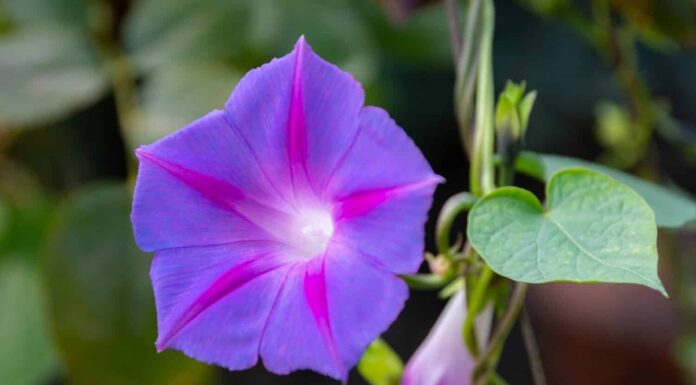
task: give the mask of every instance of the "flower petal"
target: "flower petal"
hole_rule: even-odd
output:
[[[223,111],[215,110],[206,115],[180,130],[150,145],[143,146],[138,150],[149,153],[197,172],[226,182],[238,188],[248,195],[257,197],[267,202],[269,198],[273,204],[281,204],[276,195],[268,178],[263,174],[259,164],[241,136],[229,124]]]
[[[133,201],[132,220],[137,243],[144,250],[151,251],[174,247],[212,245],[240,240],[269,239],[268,231],[259,227],[259,221],[270,216],[266,223],[285,221],[283,213],[268,206],[282,207],[276,194],[267,185],[252,157],[247,155],[227,123],[222,112],[217,111],[209,114],[180,131],[152,145],[142,147],[136,152],[141,162]],[[254,222],[249,221],[249,212],[253,212]]]
[[[298,369],[310,369],[344,381],[347,376],[347,370],[339,356],[335,346],[334,335],[328,318],[328,304],[326,296],[323,256],[319,256],[306,262],[292,267],[277,298],[275,305],[269,317],[267,327],[262,338],[260,351],[265,367],[270,371],[277,374],[287,374]]]
[[[406,365],[401,385],[467,385],[472,384],[471,378],[475,364],[475,360],[470,354],[464,344],[461,331],[466,314],[466,294],[462,289],[452,297],[424,341]],[[477,317],[475,321],[480,345],[485,345],[489,335],[493,314],[493,306],[488,306]]]
[[[385,111],[380,108],[368,106],[361,111],[359,119],[359,131],[350,149],[344,155],[332,174],[330,181],[322,195],[335,198],[348,196],[357,192],[423,183],[436,184],[444,180],[433,172],[427,161],[413,142]]]
[[[355,142],[338,167],[324,193],[338,203],[334,207],[334,214],[337,219],[335,235],[338,241],[356,247],[363,256],[375,261],[387,271],[399,273],[414,273],[421,263],[424,246],[424,227],[435,187],[443,179],[434,173],[423,156],[411,140],[382,109],[367,106],[362,112],[360,130]]]
[[[391,195],[379,190],[345,198],[339,205],[344,213],[335,225],[334,238],[339,242],[350,245],[358,251],[356,255],[386,271],[404,274],[414,273],[422,262],[425,237],[424,225],[427,220],[427,214],[432,202],[432,194],[436,186],[432,183],[404,192]]]
[[[190,356],[203,361],[220,365],[232,370],[247,368],[256,365],[261,335],[275,298],[288,271],[288,265],[291,261],[284,252],[284,248],[268,242],[240,242],[235,244],[209,247],[170,249],[158,253],[153,262],[151,273],[157,306],[159,335],[156,345],[159,351],[171,347],[181,350]]]
[[[290,54],[249,72],[238,84],[226,105],[229,121],[241,134],[262,162],[262,167],[286,197],[290,197],[309,182],[314,190],[323,185],[353,141],[358,129],[358,117],[364,101],[364,94],[360,85],[351,76],[334,65],[325,61],[314,53],[301,37]]]
[[[347,247],[335,243],[330,246],[325,255],[312,259],[302,266],[297,266],[289,275],[273,310],[261,344],[261,353],[265,365],[270,371],[280,374],[285,374],[298,369],[312,369],[345,382],[349,369],[355,365],[370,342],[387,328],[396,318],[409,294],[406,285],[398,278],[375,268],[358,257]]]
[[[408,287],[401,279],[391,273],[387,273],[367,263],[346,246],[336,246],[328,251],[326,263],[326,282],[330,316],[338,352],[343,358],[345,367],[351,368],[357,363],[369,344],[382,333],[394,322],[401,311],[408,297]]]

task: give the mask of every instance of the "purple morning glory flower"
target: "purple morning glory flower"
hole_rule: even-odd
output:
[[[451,298],[423,343],[408,362],[403,374],[402,385],[470,385],[475,362],[468,351],[464,343],[462,335],[462,328],[466,313],[466,296],[463,290]],[[488,336],[490,329],[493,313],[493,307],[487,307],[475,320],[479,336]],[[484,345],[484,338],[479,338],[479,345]]]
[[[435,187],[442,179],[434,173],[416,146],[382,109],[365,106],[362,87],[350,75],[322,59],[300,38],[293,52],[251,71],[240,81],[222,111],[214,111],[160,141],[137,149],[140,166],[133,204],[132,220],[137,244],[146,251],[156,251],[151,271],[158,316],[157,350],[173,348],[199,360],[236,370],[254,367],[260,355],[267,369],[280,375],[299,369],[309,369],[343,380],[369,343],[392,324],[408,296],[407,286],[394,274],[415,272],[422,260],[425,223]]]

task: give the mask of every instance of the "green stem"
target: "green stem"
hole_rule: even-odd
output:
[[[494,190],[493,146],[494,140],[494,94],[492,62],[492,50],[494,23],[494,8],[492,0],[484,0],[483,7],[481,41],[479,49],[478,72],[476,100],[476,108],[474,142],[471,164],[470,184],[472,193],[476,196],[482,196]]]
[[[472,206],[476,203],[476,198],[468,192],[461,192],[449,198],[444,205],[437,220],[436,229],[436,241],[438,252],[446,257],[451,262],[453,258],[451,254],[450,238],[451,228],[453,223],[457,216],[463,212],[470,210]]]
[[[503,345],[509,334],[524,304],[524,300],[528,286],[526,283],[516,282],[508,307],[498,323],[492,335],[486,350],[478,357],[476,365],[474,369],[474,377],[476,380],[476,384],[486,384],[488,379],[495,370]]]
[[[443,288],[454,280],[456,276],[443,276],[431,274],[405,274],[400,276],[407,284],[410,288],[420,290],[437,290]]]
[[[471,115],[473,110],[475,85],[476,85],[480,38],[482,15],[482,0],[471,0],[469,4],[462,45],[457,62],[455,90],[455,110],[459,125],[461,138],[463,147],[470,159],[472,159],[473,147],[471,132]]]
[[[474,385],[484,385],[492,383],[497,375],[495,370],[502,354],[503,349],[504,345],[501,344],[496,347],[494,351],[488,359],[487,367],[486,372],[479,376]]]
[[[541,359],[532,323],[526,305],[521,311],[520,321],[521,323],[521,330],[532,373],[534,382],[535,385],[545,385],[547,384]]]
[[[475,328],[475,321],[476,317],[483,308],[486,300],[486,291],[494,275],[493,270],[486,264],[484,264],[482,270],[468,299],[467,313],[463,327],[463,335],[466,346],[473,357],[478,357],[479,351]]]

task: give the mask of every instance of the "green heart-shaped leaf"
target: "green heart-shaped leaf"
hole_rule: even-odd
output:
[[[696,203],[690,197],[685,194],[667,187],[658,185],[612,168],[583,160],[569,157],[529,152],[524,152],[518,157],[516,166],[517,170],[541,180],[549,180],[553,174],[564,168],[579,167],[596,171],[611,177],[633,189],[645,199],[655,213],[657,226],[661,227],[674,228],[686,225],[691,222],[696,221]]]
[[[603,174],[584,169],[574,168],[560,171],[551,178],[547,186],[547,210],[531,192],[515,187],[506,187],[499,189],[480,200],[470,212],[467,233],[471,244],[496,273],[518,281],[533,283],[557,281],[633,283],[648,286],[667,295],[657,275],[656,225],[654,213],[642,197],[628,187]]]

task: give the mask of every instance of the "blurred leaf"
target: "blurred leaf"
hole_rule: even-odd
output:
[[[439,4],[434,4],[422,8],[413,13],[405,22],[394,24],[381,12],[373,13],[374,24],[377,29],[375,35],[379,42],[379,46],[383,55],[397,60],[404,63],[421,66],[447,67],[452,65],[452,58],[448,27],[444,7]]]
[[[0,39],[0,130],[20,126],[34,125],[63,117],[77,109],[95,101],[106,90],[106,77],[98,65],[97,59],[86,38],[76,29],[65,25],[43,23],[39,25],[27,25],[14,28]]]
[[[648,204],[632,189],[599,172],[578,168],[560,170],[549,179],[546,191],[546,207],[529,191],[516,187],[502,187],[480,199],[470,212],[467,225],[467,237],[475,249],[496,273],[517,281],[532,283],[566,281],[590,283],[597,282],[631,283],[644,285],[667,295],[657,273],[658,256],[656,243],[657,231],[654,216]]]
[[[636,163],[637,161],[644,152],[644,147],[638,133],[641,120],[637,119],[632,119],[631,113],[627,108],[610,101],[600,101],[595,108],[595,112],[596,126],[595,130],[598,143],[602,145],[604,151],[600,158],[602,163],[621,169],[627,168]]]
[[[240,78],[239,74],[222,63],[208,62],[192,62],[168,67],[148,77],[144,86],[142,98],[143,106],[143,118],[138,130],[134,134],[134,142],[143,144],[152,142],[181,128],[214,109],[222,109],[225,102]]]
[[[601,101],[597,106],[595,110],[595,115],[597,123],[597,138],[599,143],[613,152],[630,151],[625,147],[630,147],[635,141],[635,135],[631,118],[630,113],[628,109],[615,103],[606,101]]]
[[[225,59],[238,58],[251,47],[267,46],[268,33],[265,28],[276,28],[277,22],[274,18],[276,8],[267,5],[270,0],[239,0],[235,1],[221,0],[214,0],[203,2],[196,0],[144,0],[136,3],[129,15],[124,28],[124,44],[133,57],[139,70],[148,72],[168,64],[190,61],[198,61],[210,59]]]
[[[378,44],[382,57],[395,60],[399,63],[429,69],[449,69],[452,65],[452,56],[445,7],[441,4],[436,3],[423,5],[412,13],[405,20],[395,23],[388,18],[384,11],[374,4],[364,7],[363,12],[370,21],[373,31],[374,38]],[[459,19],[465,20],[465,7],[461,5]]]
[[[375,78],[378,67],[378,52],[365,20],[353,5],[351,1],[345,0],[296,0],[290,1],[274,0],[280,12],[274,46],[271,56],[279,56],[287,54],[301,35],[305,35],[307,41],[317,53],[325,59],[336,64],[344,70],[349,72],[364,84],[370,83]]]
[[[560,11],[567,7],[568,0],[518,0],[519,3],[542,16],[548,16]]]
[[[168,65],[191,61],[224,60],[232,61],[240,68],[257,66],[270,58],[287,54],[301,35],[306,35],[308,41],[319,54],[354,74],[360,81],[367,82],[375,75],[376,54],[368,28],[348,0],[295,0],[291,2],[280,0],[213,0],[205,2],[194,0],[145,0],[137,3],[126,22],[124,36],[124,45],[133,57],[138,69],[143,72],[150,72]]]
[[[611,168],[583,160],[567,157],[529,152],[524,152],[518,159],[516,167],[519,171],[542,180],[548,181],[554,173],[561,169],[571,167],[580,167],[596,171],[605,174],[630,187],[640,194],[652,208],[655,213],[657,225],[661,227],[680,227],[691,221],[696,220],[696,203],[686,195],[670,189],[660,186]]]
[[[0,310],[0,342],[0,378],[4,384],[21,385],[31,385],[47,383],[58,368],[58,363],[48,337],[45,321],[44,304],[41,295],[40,282],[32,264],[28,262],[15,259],[0,260]]]
[[[40,23],[51,22],[62,22],[74,25],[86,25],[86,0],[4,0],[4,4],[5,11],[12,20],[18,22],[36,22]]]
[[[403,364],[400,358],[384,340],[378,338],[369,346],[358,364],[358,371],[369,384],[374,385],[397,385],[400,383],[403,371]]]
[[[677,357],[678,361],[682,366],[691,382],[692,381],[696,380],[696,335],[685,335],[679,341],[677,347]]]
[[[156,319],[148,273],[150,257],[139,251],[132,238],[129,216],[131,198],[126,185],[108,185],[87,187],[65,202],[59,209],[43,255],[52,324],[69,383],[78,385],[169,384],[201,384],[209,374],[209,368],[172,351],[157,354],[154,347]]]
[[[682,44],[696,44],[696,4],[691,0],[611,0],[611,6],[639,31],[646,42],[652,43],[658,47],[662,46],[669,48],[670,40]]]
[[[7,233],[10,226],[10,218],[11,214],[9,205],[2,199],[0,199],[0,242],[5,239],[5,234]]]
[[[54,208],[54,202],[51,196],[40,189],[38,182],[30,172],[18,164],[5,159],[0,159],[0,258],[13,257],[24,260],[37,261],[39,249],[44,237],[49,220]]]
[[[43,294],[36,269],[39,250],[53,206],[52,201],[48,195],[42,192],[37,182],[29,172],[15,163],[3,158],[0,162],[0,308],[7,311],[0,311],[0,377],[2,383],[25,385],[45,383],[54,375],[58,367],[58,361],[48,337]]]

